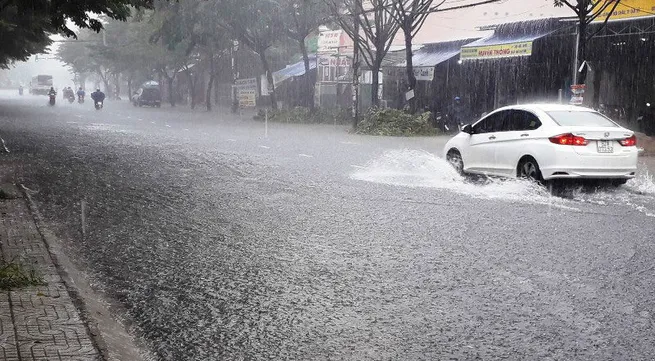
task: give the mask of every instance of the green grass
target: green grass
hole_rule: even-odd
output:
[[[46,284],[43,278],[34,268],[28,267],[19,262],[13,262],[5,263],[0,261],[0,289],[5,290],[13,289],[31,286],[40,286]]]

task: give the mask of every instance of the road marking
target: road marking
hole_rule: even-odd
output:
[[[351,167],[359,169],[365,169],[365,168],[364,166],[354,165],[350,165]]]
[[[169,128],[172,127],[170,125],[166,124],[165,126]]]
[[[78,124],[78,122],[71,121],[69,121],[65,123],[69,124]]]
[[[299,157],[313,158],[313,156],[311,155],[303,154],[299,154]]]
[[[360,143],[351,142],[343,141],[341,142],[340,143],[340,144],[349,145],[360,145]]]
[[[236,141],[235,139],[227,139],[227,141],[233,142],[237,142]]]
[[[82,115],[76,115],[76,117],[81,119],[82,117]]]
[[[2,145],[6,153],[10,153],[9,149],[7,147],[4,139],[2,138],[0,138],[0,139],[2,143]]]
[[[186,128],[182,129],[185,131],[189,131],[190,130]]]
[[[144,120],[141,118],[136,119],[139,121],[140,121]]]
[[[155,124],[155,122],[153,121],[149,122],[152,124]]]
[[[270,149],[270,147],[262,145],[261,145],[258,147],[266,149]]]

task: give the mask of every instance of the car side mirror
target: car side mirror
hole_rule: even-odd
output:
[[[473,129],[471,125],[469,124],[467,124],[462,126],[461,131],[468,134],[473,134]]]

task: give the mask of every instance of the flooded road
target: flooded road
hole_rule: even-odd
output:
[[[647,359],[655,352],[653,317],[655,310],[655,187],[652,176],[641,170],[639,178],[616,190],[574,190],[569,198],[554,197],[544,188],[522,181],[493,179],[474,183],[458,177],[439,156],[446,138],[382,138],[351,135],[339,127],[270,124],[267,137],[262,123],[225,114],[142,108],[108,101],[100,113],[89,104],[48,107],[38,98],[0,99],[0,135],[10,151],[0,158],[3,167],[11,167],[31,191],[49,225],[66,244],[71,255],[99,288],[124,307],[126,318],[157,360],[292,359],[296,360],[469,359]],[[80,215],[82,201],[89,206],[83,236]]]

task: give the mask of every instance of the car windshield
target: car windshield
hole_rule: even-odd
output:
[[[596,112],[586,111],[551,111],[546,113],[560,126],[576,126],[599,127],[619,127],[613,121]]]

